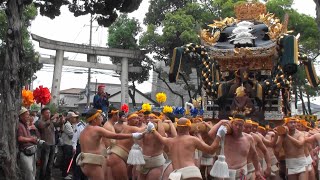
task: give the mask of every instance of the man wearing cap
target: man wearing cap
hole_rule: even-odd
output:
[[[226,134],[227,129],[223,126],[220,127],[221,123],[219,123],[213,127],[218,136],[210,146],[205,143],[198,138],[190,135],[189,133],[191,128],[191,121],[186,118],[180,118],[177,123],[177,130],[178,136],[173,138],[168,138],[164,137],[156,131],[152,129],[152,131],[160,141],[163,144],[168,147],[170,154],[174,171],[169,175],[169,179],[173,180],[188,179],[202,179],[201,173],[198,167],[195,165],[194,156],[195,149],[197,149],[207,153],[213,153],[219,148],[220,138]],[[150,129],[149,124],[148,125],[148,129]],[[217,133],[218,127],[219,129]]]
[[[67,116],[66,117],[66,121],[62,127],[62,134],[61,136],[63,143],[62,149],[63,153],[63,161],[61,170],[62,172],[62,177],[65,179],[72,179],[71,174],[69,175],[68,176],[67,171],[71,158],[72,160],[73,153],[72,140],[74,132],[73,128],[73,124],[77,123],[76,122],[76,118],[79,116],[72,112],[68,112]]]
[[[85,123],[79,119],[79,115],[76,119],[76,125],[74,128],[74,133],[72,138],[72,142],[74,158],[74,162],[76,161],[76,157],[81,153],[81,148],[79,142],[80,133],[82,132],[86,125],[86,123]],[[76,165],[76,163],[74,163],[73,172],[73,180],[85,180],[87,179],[81,170],[80,166]],[[76,113],[78,113],[77,111]]]
[[[285,127],[286,131],[284,135],[280,136],[278,141],[277,144],[278,146],[282,146],[284,150],[286,163],[287,173],[288,179],[296,179],[303,180],[307,179],[306,168],[306,159],[304,149],[305,140],[304,138],[304,134],[296,129],[297,123],[298,123],[296,118],[290,117],[289,118],[285,118]]]
[[[259,167],[258,155],[256,149],[253,137],[249,134],[243,132],[245,121],[240,118],[231,118],[231,121],[229,122],[231,131],[225,136],[224,147],[224,152],[229,169],[229,174],[230,180],[236,180],[245,178],[247,174],[247,165],[249,156],[251,156],[252,162],[255,168],[255,173],[256,179],[260,179],[262,177],[260,168]],[[213,138],[216,136],[212,128],[208,133]]]
[[[19,163],[21,170],[23,174],[22,175],[23,179],[28,180],[34,180],[35,178],[36,168],[35,155],[37,147],[36,145],[37,143],[37,139],[36,137],[32,137],[28,129],[27,125],[27,121],[28,121],[30,117],[29,115],[29,111],[25,108],[23,106],[19,112],[19,119],[17,135],[18,139],[19,153]]]
[[[105,161],[106,154],[102,154],[105,148],[103,143],[101,142],[103,137],[106,138],[119,139],[117,140],[124,139],[138,139],[142,138],[142,133],[135,133],[127,134],[121,133],[117,134],[106,130],[102,127],[101,128],[103,118],[101,114],[103,111],[95,109],[90,109],[87,113],[86,117],[88,124],[85,128],[80,135],[80,144],[82,152],[78,155],[77,160],[77,164],[81,166],[81,169],[86,176],[90,179],[103,180],[104,178],[104,169],[106,164]]]
[[[106,115],[108,111],[109,102],[108,99],[109,98],[109,94],[105,92],[105,85],[99,85],[98,87],[98,91],[96,95],[94,97],[93,102],[93,106],[95,109],[102,110]]]

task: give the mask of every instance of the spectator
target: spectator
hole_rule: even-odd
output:
[[[26,108],[22,107],[19,113],[19,119],[17,136],[18,140],[19,152],[19,158],[18,158],[21,171],[22,171],[22,178],[26,180],[33,180],[35,179],[36,169],[35,152],[36,154],[37,147],[36,142],[37,144],[37,138],[32,136],[31,136],[27,123],[29,121],[30,117],[28,110]]]
[[[74,162],[76,162],[76,158],[81,152],[80,143],[79,145],[79,140],[80,134],[85,127],[87,125],[77,117],[76,120],[76,125],[74,129],[74,134],[72,139],[73,153],[75,154],[74,157]],[[76,163],[74,163],[73,176],[73,180],[87,180],[87,178],[83,173],[81,170],[80,166],[76,165]],[[78,112],[77,113],[78,115]]]
[[[93,103],[93,107],[96,109],[102,110],[102,113],[103,111],[105,115],[107,114],[108,110],[109,103],[108,99],[110,95],[109,94],[105,92],[105,86],[103,85],[99,85],[98,88],[98,93],[94,96]]]
[[[39,178],[42,180],[46,179],[50,179],[52,174],[51,175],[52,170],[54,157],[55,149],[55,134],[54,127],[58,127],[62,125],[62,121],[54,122],[55,119],[58,118],[59,114],[55,114],[51,119],[50,116],[50,112],[49,108],[43,108],[41,111],[41,117],[38,121],[38,125],[40,133],[41,140],[44,140],[46,143],[46,145],[42,147],[41,157],[41,161],[42,165],[40,169],[40,174]]]
[[[72,140],[74,132],[73,127],[72,125],[76,123],[76,118],[79,116],[72,112],[68,112],[66,119],[67,120],[64,125],[62,129],[62,140],[63,144],[62,148],[63,152],[63,156],[62,169],[61,167],[62,173],[62,177],[65,179],[72,179],[72,175],[67,173],[67,171],[68,167],[73,155],[73,151]]]

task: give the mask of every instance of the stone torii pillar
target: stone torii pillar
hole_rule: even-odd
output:
[[[126,57],[122,58],[121,62],[122,66],[121,71],[121,104],[124,104],[125,103],[129,105],[128,87],[128,58],[124,58]]]
[[[51,93],[53,104],[54,102],[57,106],[58,105],[59,97],[60,88],[62,72],[63,63],[64,51],[62,50],[57,50],[56,53],[54,64],[54,69],[52,83]]]
[[[121,71],[121,103],[129,104],[128,87],[128,72],[141,72],[143,68],[139,67],[132,67],[128,68],[128,63],[129,59],[137,59],[144,58],[146,51],[138,50],[119,49],[115,48],[96,47],[85,45],[64,42],[47,39],[31,33],[33,40],[40,42],[39,43],[39,47],[47,49],[56,50],[56,55],[55,59],[47,58],[40,57],[39,62],[47,64],[54,64],[54,71],[52,85],[51,93],[52,97],[52,102],[58,106],[61,79],[62,69],[63,65],[68,66],[73,66],[78,67],[99,69],[108,70]],[[64,60],[63,56],[65,52],[70,52],[81,53],[86,54],[90,56],[101,56],[118,57],[122,58],[121,67],[116,65],[110,64],[103,64],[95,62],[88,62],[72,60]]]

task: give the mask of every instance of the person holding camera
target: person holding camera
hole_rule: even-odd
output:
[[[37,143],[43,143],[43,141],[39,142],[39,141],[36,137],[32,136],[31,135],[27,124],[30,118],[30,115],[28,110],[24,107],[23,106],[19,112],[19,121],[18,125],[17,138],[19,149],[19,155],[18,153],[19,161],[19,165],[21,169],[23,179],[28,180],[33,180],[35,179],[36,171],[36,159],[35,155],[37,150]]]
[[[100,85],[98,87],[98,91],[97,93],[94,97],[93,102],[93,106],[95,109],[102,110],[102,112],[106,115],[108,113],[108,109],[109,103],[108,99],[110,95],[109,94],[105,92],[105,87],[104,85]]]
[[[64,123],[62,119],[58,120],[59,114],[57,113],[50,118],[50,109],[48,108],[43,108],[41,111],[41,117],[38,123],[38,128],[40,132],[41,140],[43,140],[47,143],[42,147],[41,156],[41,161],[42,165],[40,171],[40,179],[50,179],[52,174],[51,175],[53,165],[55,149],[56,140],[55,133],[55,128],[53,127],[60,127]]]

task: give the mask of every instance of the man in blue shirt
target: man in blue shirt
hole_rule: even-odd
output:
[[[103,85],[99,85],[98,88],[98,93],[94,96],[93,103],[93,107],[96,109],[103,110],[101,111],[105,113],[106,115],[108,111],[109,102],[108,100],[109,94],[105,92],[105,86]]]

